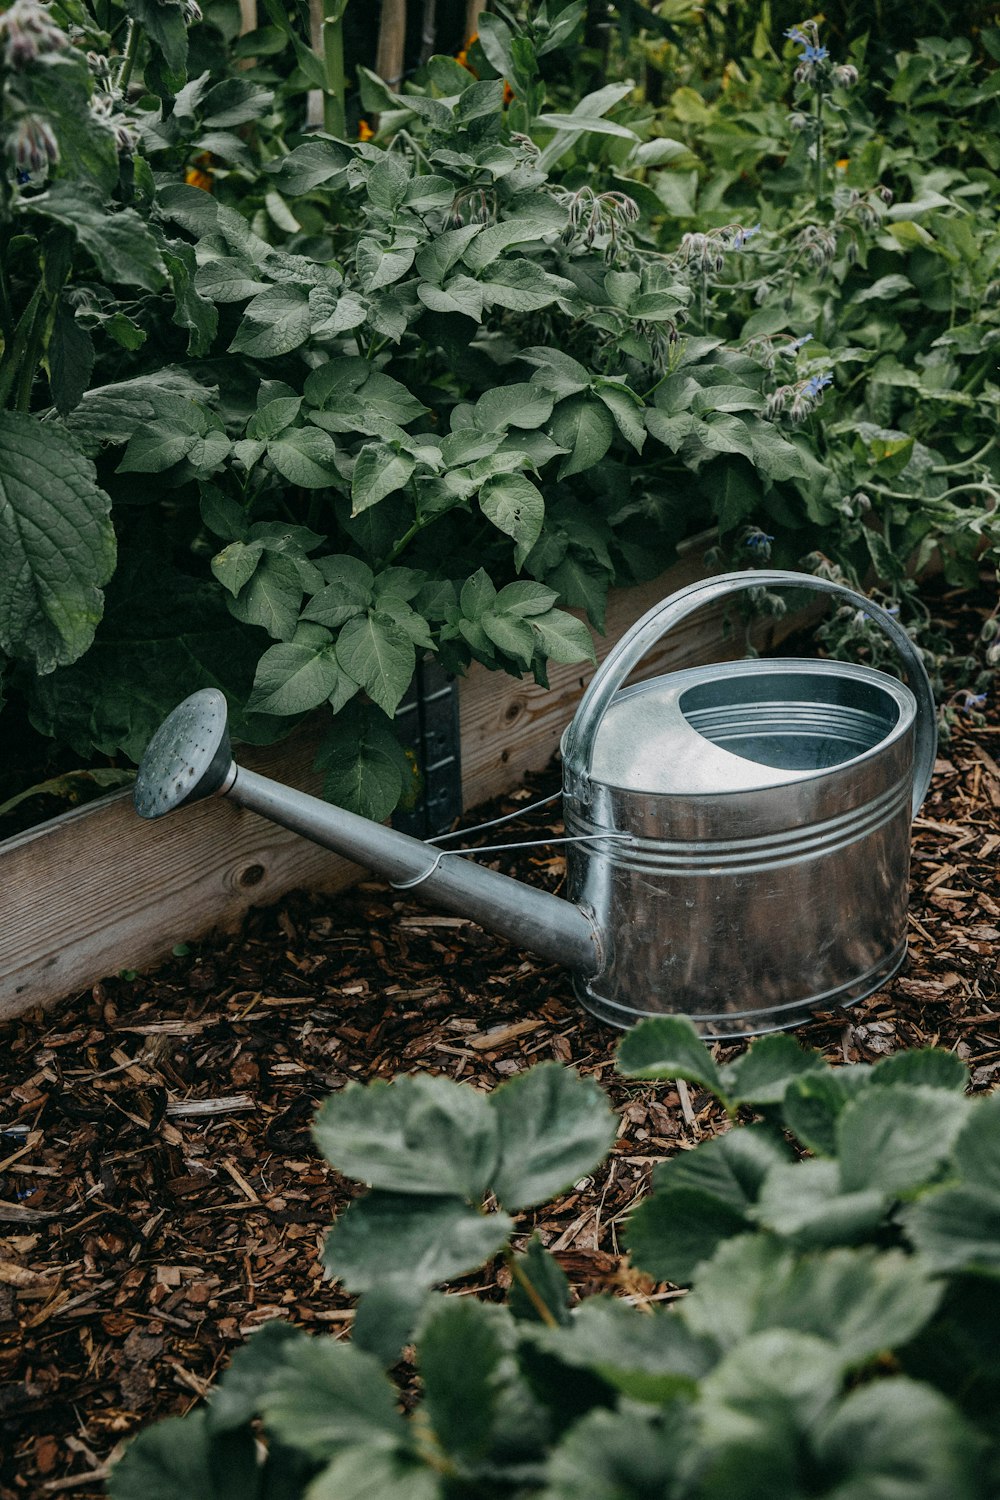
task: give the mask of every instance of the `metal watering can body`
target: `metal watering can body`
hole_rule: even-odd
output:
[[[562,741],[568,861],[569,901],[544,893],[245,770],[233,764],[225,731],[225,700],[211,689],[184,701],[153,736],[136,780],[136,808],[146,818],[217,792],[376,871],[394,883],[572,968],[580,1002],[602,1020],[621,1027],[658,1013],[688,1013],[706,1036],[735,1037],[799,1024],[815,1009],[859,1000],[889,978],[905,956],[910,822],[929,785],[936,745],[934,703],[922,661],[905,631],[887,612],[844,586],[803,574],[763,571],[724,575],[689,586],[654,608],[620,640],[593,678]],[[695,611],[741,590],[783,587],[810,589],[845,598],[880,625],[896,646],[913,689],[872,668],[825,661],[749,660],[690,669],[626,687],[626,679],[653,645]]]

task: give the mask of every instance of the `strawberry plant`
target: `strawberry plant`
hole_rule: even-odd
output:
[[[1000,1098],[966,1097],[966,1068],[951,1054],[929,1050],[834,1070],[785,1035],[760,1038],[736,1062],[720,1067],[684,1018],[645,1021],[620,1043],[618,1066],[629,1078],[684,1078],[720,1097],[732,1127],[661,1164],[627,1228],[633,1264],[691,1290],[668,1307],[594,1295],[574,1305],[564,1273],[536,1236],[525,1240],[516,1216],[594,1169],[608,1148],[615,1124],[598,1087],[551,1063],[528,1070],[487,1096],[443,1078],[411,1077],[347,1088],[324,1104],[314,1128],[318,1146],[338,1169],[370,1186],[338,1218],[323,1253],[326,1269],[359,1297],[352,1342],[309,1337],[283,1322],[269,1323],[239,1351],[204,1407],[146,1430],[128,1448],[109,1480],[112,1500],[281,1495],[309,1500],[446,1500],[652,1500],[907,1496],[907,1500],[983,1500],[995,1493],[1000,1471],[995,1418],[1000,1387],[995,1335],[1000,1321]],[[499,1253],[512,1273],[506,1306],[433,1289]],[[419,1378],[402,1411],[391,1373],[412,1343]]]

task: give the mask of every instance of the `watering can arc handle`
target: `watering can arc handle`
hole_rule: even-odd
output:
[[[568,790],[586,804],[589,800],[590,775],[598,729],[617,692],[648,651],[665,635],[697,611],[727,595],[759,588],[799,588],[834,595],[855,605],[879,625],[895,646],[917,703],[912,809],[915,816],[925,797],[933,771],[937,745],[936,711],[931,685],[919,653],[905,630],[885,609],[854,590],[833,581],[797,572],[778,570],[761,570],[723,574],[688,585],[647,611],[614,646],[590,682],[566,734],[564,753]]]

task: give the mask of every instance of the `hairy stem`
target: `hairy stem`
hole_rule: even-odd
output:
[[[346,0],[328,0],[322,28],[325,85],[323,99],[323,119],[326,132],[342,139],[346,131],[345,106],[345,85],[343,19],[346,8]]]
[[[117,90],[123,97],[126,93],[129,85],[136,61],[141,34],[140,29],[134,19],[130,19],[128,23],[125,46],[117,81]]]
[[[817,88],[815,95],[815,117],[816,121],[815,144],[816,159],[815,164],[815,193],[817,210],[823,206],[824,196],[824,170],[823,153],[824,143],[823,120],[823,94],[821,88]]]

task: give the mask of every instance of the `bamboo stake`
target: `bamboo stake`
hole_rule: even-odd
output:
[[[467,0],[464,40],[466,44],[479,32],[479,16],[488,10],[488,5],[481,4],[481,0]]]
[[[239,0],[240,20],[239,33],[240,37],[244,36],[257,29],[257,0]],[[256,59],[250,58],[241,58],[236,66],[242,71],[247,70],[255,66]]]
[[[378,40],[375,70],[392,91],[398,89],[402,81],[404,65],[406,34],[406,0],[383,0]]]
[[[436,28],[436,0],[424,0],[421,39],[420,61],[423,66],[435,52]]]

